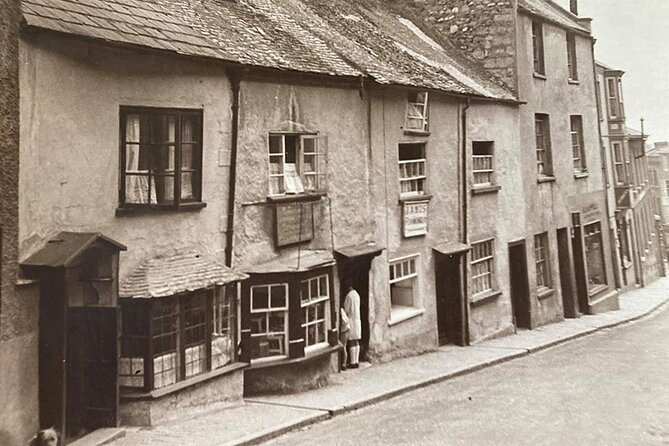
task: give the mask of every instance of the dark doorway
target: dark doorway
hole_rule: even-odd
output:
[[[362,335],[360,353],[360,359],[363,361],[368,361],[368,354],[370,333],[369,318],[369,271],[371,266],[372,256],[363,256],[351,258],[343,262],[343,267],[339,268],[340,280],[340,295],[342,300],[341,304],[343,305],[343,299],[347,292],[346,287],[348,285],[352,286],[360,296],[360,310]]]
[[[575,289],[575,282],[569,247],[570,240],[569,233],[569,228],[562,228],[557,230],[558,253],[560,280],[564,318],[574,318],[578,317]]]
[[[435,254],[436,299],[439,345],[454,344],[462,346],[467,345],[467,336],[468,332],[462,286],[462,254]]]
[[[527,258],[525,240],[520,241],[509,244],[509,261],[510,275],[511,295],[514,323],[517,328],[531,329],[531,311],[529,285],[527,269]]]
[[[582,228],[581,223],[580,213],[572,213],[573,236],[572,243],[574,266],[576,287],[578,307],[578,311],[582,314],[588,314],[588,294],[587,275],[585,261],[585,257]]]
[[[76,438],[95,429],[117,425],[118,390],[117,375],[119,309],[115,307],[71,307],[69,311],[67,350],[67,433],[69,438]]]

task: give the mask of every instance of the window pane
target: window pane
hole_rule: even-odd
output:
[[[269,288],[265,286],[252,287],[252,310],[259,309],[265,309],[269,308]]]
[[[283,154],[283,136],[279,135],[270,135],[269,139],[270,151],[271,154]]]
[[[271,287],[271,308],[282,308],[286,307],[286,289],[284,285],[276,285]]]

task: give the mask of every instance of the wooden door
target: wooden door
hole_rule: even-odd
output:
[[[458,254],[446,255],[437,254],[435,275],[436,279],[437,316],[439,340],[440,346],[448,343],[464,346],[468,344],[467,308],[462,287],[462,271],[461,264],[462,256]]]
[[[67,438],[75,438],[101,427],[117,427],[117,414],[119,398],[118,387],[119,325],[119,309],[115,307],[76,307],[69,310],[68,338],[67,391]]]

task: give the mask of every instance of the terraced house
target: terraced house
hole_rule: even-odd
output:
[[[24,0],[21,42],[21,170],[19,180],[19,253],[23,276],[39,289],[39,319],[31,322],[40,342],[31,358],[39,367],[39,394],[12,397],[38,402],[41,426],[56,425],[70,441],[95,428],[119,424],[149,425],[240,401],[243,395],[294,391],[327,384],[328,376],[339,371],[339,306],[348,284],[361,294],[362,357],[373,362],[422,353],[448,343],[465,345],[583,313],[616,307],[595,110],[592,40],[586,22],[544,0],[500,1],[492,8],[455,1],[443,21],[426,1],[410,6],[376,0],[125,1]]]

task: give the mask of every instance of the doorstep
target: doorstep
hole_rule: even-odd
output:
[[[67,445],[70,446],[99,446],[108,444],[126,436],[126,428],[103,428],[94,431],[75,441]]]

